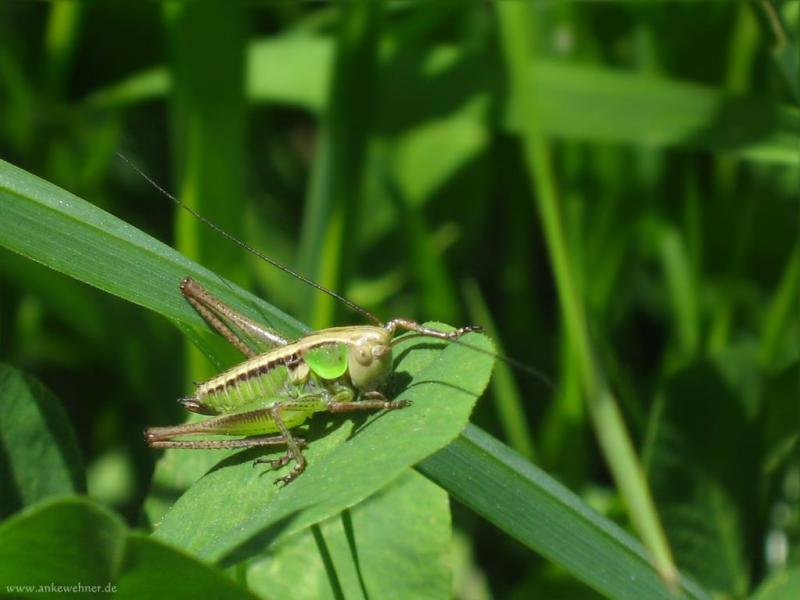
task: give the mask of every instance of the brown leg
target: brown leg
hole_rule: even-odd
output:
[[[181,283],[180,288],[184,296],[201,316],[221,335],[247,356],[252,356],[256,353],[247,346],[227,323],[232,323],[245,334],[269,347],[276,347],[286,345],[289,341],[267,326],[251,319],[234,310],[206,290],[198,282],[187,276]]]
[[[148,446],[155,448],[199,449],[227,449],[257,447],[271,445],[285,444],[287,442],[282,434],[278,436],[264,436],[236,439],[214,440],[194,440],[148,439]],[[305,445],[305,440],[295,440],[295,442],[303,442],[299,445]]]
[[[193,297],[186,295],[187,300],[195,310],[216,332],[222,336],[232,345],[243,354],[249,358],[253,357],[256,353],[250,348],[220,319],[210,310]]]
[[[327,407],[328,411],[335,413],[350,412],[364,410],[394,410],[404,408],[412,404],[407,400],[393,401],[388,400],[384,395],[376,391],[365,393],[364,397],[369,399],[352,402],[347,401],[343,402],[339,402],[333,401],[328,403]]]

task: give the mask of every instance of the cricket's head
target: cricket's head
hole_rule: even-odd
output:
[[[375,391],[386,379],[392,371],[392,348],[395,334],[400,330],[410,331],[418,335],[454,342],[467,333],[482,331],[479,326],[467,326],[446,333],[426,327],[407,319],[394,319],[382,326],[363,326],[344,329],[352,333],[348,340],[348,369],[352,382],[356,388],[364,392]]]
[[[392,368],[392,362],[391,333],[382,327],[358,327],[358,332],[351,340],[348,346],[348,370],[353,385],[358,389],[364,392],[375,391],[384,382],[391,372]]]

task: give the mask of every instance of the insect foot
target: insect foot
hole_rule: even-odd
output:
[[[291,452],[287,451],[285,454],[276,459],[272,459],[260,458],[253,461],[252,466],[254,467],[259,464],[268,464],[272,470],[276,470],[284,466],[293,459]]]
[[[285,486],[292,482],[296,478],[305,470],[305,462],[294,465],[292,470],[288,475],[281,477],[277,478],[274,483],[276,485],[280,485]]]
[[[306,462],[299,450],[307,445],[306,441],[301,438],[295,438],[298,450],[296,454],[291,448],[286,451],[286,453],[275,459],[261,458],[254,460],[252,464],[253,467],[260,464],[268,464],[271,470],[277,470],[283,467],[295,459],[296,463],[289,475],[277,478],[274,483],[277,485],[281,484],[285,486],[292,481],[304,471],[306,466]]]
[[[452,334],[456,337],[460,337],[468,333],[482,333],[484,330],[483,326],[479,325],[469,325],[456,329]]]
[[[395,410],[405,408],[411,406],[412,402],[408,400],[396,400],[388,403],[385,407],[386,410]]]
[[[383,327],[393,335],[396,330],[400,329],[408,331],[415,332],[420,335],[452,341],[456,340],[467,333],[479,333],[483,331],[482,327],[478,325],[472,325],[461,327],[450,332],[446,332],[427,327],[408,319],[396,318],[385,324]]]

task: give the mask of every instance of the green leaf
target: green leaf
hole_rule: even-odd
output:
[[[403,475],[397,481],[341,515],[331,518],[320,525],[321,541],[308,530],[282,544],[264,558],[252,563],[248,570],[248,585],[266,597],[304,599],[335,598],[317,543],[322,541],[331,558],[336,576],[346,598],[376,598],[391,590],[394,598],[449,598],[451,593],[449,559],[451,529],[448,496],[443,490],[412,470]]]
[[[768,576],[758,589],[752,598],[754,600],[793,600],[800,597],[800,567],[795,567],[778,571]]]
[[[251,466],[252,460],[264,452],[245,452],[232,454],[201,479],[182,496],[157,527],[154,535],[205,559],[230,564],[252,555],[280,539],[356,504],[396,479],[408,468],[445,446],[457,436],[467,423],[472,407],[488,383],[493,361],[492,357],[461,345],[436,343],[412,335],[395,346],[397,380],[406,387],[396,398],[413,402],[409,408],[368,417],[358,428],[352,420],[328,419],[326,429],[324,415],[315,416],[305,437],[312,442],[306,452],[309,464],[305,473],[290,485],[280,489],[271,484],[281,472],[261,474]],[[490,353],[491,345],[485,337],[472,333],[464,341]]]
[[[67,415],[58,399],[37,381],[8,365],[0,364],[0,518],[47,497],[86,491],[85,477],[78,445]]]
[[[419,470],[448,491],[461,502],[519,541],[565,569],[579,579],[607,597],[618,599],[646,599],[708,598],[707,594],[690,580],[681,577],[678,589],[672,592],[660,578],[641,544],[615,524],[598,514],[564,486],[511,449],[471,424],[455,442],[418,465]]]
[[[317,36],[295,35],[286,35],[277,39],[265,40],[251,44],[248,59],[247,91],[250,98],[269,98],[275,103],[301,107],[313,112],[320,111],[324,108],[326,95],[330,87],[330,80],[332,76],[333,45],[329,39]]]
[[[489,140],[489,131],[486,124],[489,102],[488,94],[477,95],[459,110],[454,111],[445,118],[433,119],[417,125],[403,135],[398,136],[394,153],[394,171],[401,186],[404,198],[414,207],[421,206],[456,173],[486,148]],[[441,151],[444,140],[451,146],[448,152]]]
[[[532,51],[543,35],[540,24],[533,19],[528,4],[496,4],[496,8],[509,89],[509,110],[520,113],[522,159],[527,171],[531,194],[535,199],[557,289],[566,342],[575,357],[576,371],[601,450],[636,531],[640,535],[665,581],[673,583],[678,575],[654,502],[612,387],[607,382],[604,366],[595,352],[582,286],[578,277],[578,262],[567,242],[570,237],[569,224],[562,217],[564,201],[556,183],[551,141],[545,130],[547,119],[539,109],[539,92],[534,76],[538,71],[539,61]]]
[[[98,586],[99,590],[82,589],[82,597],[90,594],[113,593],[114,597],[135,599],[148,597],[193,598],[203,595],[214,598],[249,599],[255,598],[234,584],[226,575],[140,533],[130,532],[118,516],[99,505],[80,497],[48,501],[36,505],[0,524],[0,590],[25,597],[41,597],[42,593],[35,590],[10,589],[10,586],[69,586],[61,591],[53,590],[56,597],[66,597],[77,591],[77,586]]]
[[[679,373],[668,382],[655,410],[647,466],[650,481],[672,546],[676,548],[679,566],[696,577],[708,588],[740,597],[748,591],[750,572],[747,557],[752,555],[755,528],[758,524],[758,488],[752,484],[760,479],[760,427],[752,415],[744,384],[731,387],[718,367],[709,362],[700,362]],[[726,357],[725,363],[733,364],[731,357]]]
[[[640,144],[652,147],[687,147],[729,151],[753,161],[800,165],[796,142],[800,127],[800,111],[767,98],[734,96],[711,86],[590,64],[542,59],[537,62],[533,84],[537,90],[537,111],[541,116],[543,133],[556,138]],[[329,78],[333,47],[328,40],[293,34],[252,44],[250,48],[248,83],[250,98],[255,101],[294,105],[317,111],[323,106]],[[430,77],[423,68],[425,89],[435,88],[441,93],[449,89],[454,97],[440,99],[437,103],[452,109],[452,104],[490,87],[492,82],[475,79],[496,66],[485,64],[487,58],[477,54],[464,56],[457,69],[459,85],[452,84],[453,69],[445,69]],[[134,75],[111,87],[98,91],[90,100],[95,107],[102,108],[164,96],[171,84],[162,70],[151,70]],[[404,92],[421,79],[386,75],[381,97],[386,105],[382,112],[397,120],[397,114],[408,114]],[[523,118],[518,107],[512,107],[503,118],[503,126],[510,131],[519,132]],[[431,64],[459,55],[452,47],[440,46],[427,51]],[[417,71],[400,60],[388,64],[393,75]],[[414,119],[406,118],[404,122],[411,123],[442,116],[417,112]],[[408,58],[413,66],[420,58],[411,54]],[[296,85],[299,73],[303,74],[302,85]],[[448,86],[436,86],[444,80]]]
[[[344,289],[355,254],[353,240],[356,236],[359,209],[370,207],[362,198],[364,171],[376,104],[377,50],[383,15],[383,3],[348,3],[341,6],[335,58],[331,71],[331,81],[324,111],[319,121],[319,134],[305,206],[298,256],[298,269],[316,282],[330,289]],[[334,325],[337,306],[332,297],[305,286],[299,294],[302,299],[301,315],[315,329]]]
[[[449,497],[446,491],[414,472],[408,472],[388,488],[382,490],[353,510],[353,523],[354,537],[368,598],[379,597],[382,589],[396,590],[398,597],[419,598],[449,598],[451,593],[450,543],[452,535]]]
[[[512,373],[511,366],[504,362],[498,362],[491,385],[495,402],[495,409],[509,445],[531,462],[540,462],[535,460],[535,448],[532,435],[529,428],[525,405]],[[477,282],[470,279],[462,286],[472,322],[481,323],[485,332],[497,342],[499,338],[488,307]],[[500,354],[506,354],[501,347]]]
[[[798,165],[800,160],[797,150],[797,137],[800,132],[800,113],[797,109],[777,103],[768,98],[732,96],[712,87],[679,80],[563,61],[539,60],[536,66],[532,84],[537,88],[537,102],[535,109],[541,116],[543,133],[556,138],[642,144],[651,147],[680,146],[729,151],[742,157],[757,161]],[[526,108],[513,106],[506,117],[507,126],[513,131],[518,131],[522,125]]]
[[[149,536],[138,532],[130,532],[126,539],[125,552],[118,581],[119,597],[132,599],[165,597],[190,600],[202,597],[229,599],[252,599],[256,597],[235,584],[228,575],[153,539]]]
[[[178,293],[179,282],[186,276],[194,277],[216,295],[251,317],[263,320],[287,334],[298,334],[306,329],[301,324],[260,299],[186,258],[173,249],[122,221],[56,186],[0,159],[0,245],[60,272],[185,324],[206,327],[202,320]]]
[[[241,238],[245,211],[246,145],[245,58],[247,31],[245,8],[241,3],[192,2],[164,4],[164,20],[169,43],[169,61],[173,92],[169,96],[171,146],[173,150],[173,170],[182,202],[236,238]],[[227,278],[240,284],[248,281],[247,262],[242,260],[241,249],[188,212],[179,210],[176,215],[176,248],[215,272],[224,273]],[[214,374],[213,368],[195,347],[189,347],[186,374],[194,381],[205,380]]]
[[[0,524],[0,589],[7,591],[9,585],[36,585],[52,583],[58,585],[105,585],[112,582],[120,566],[125,544],[125,527],[120,518],[99,506],[79,497],[46,501],[30,508]]]

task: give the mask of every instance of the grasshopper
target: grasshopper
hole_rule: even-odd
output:
[[[276,459],[257,459],[254,464],[267,464],[273,469],[279,469],[293,461],[294,465],[287,475],[277,478],[275,483],[287,485],[303,472],[307,464],[302,452],[306,440],[293,436],[290,431],[318,412],[342,413],[356,411],[395,410],[407,407],[410,402],[389,400],[380,390],[393,369],[392,345],[397,331],[411,331],[418,335],[453,341],[470,332],[481,331],[479,326],[467,326],[448,332],[437,331],[404,318],[393,319],[384,324],[328,328],[310,333],[296,340],[288,340],[272,329],[241,314],[212,295],[193,279],[187,277],[180,283],[180,290],[186,299],[208,324],[247,357],[245,361],[198,385],[193,396],[178,400],[188,411],[211,416],[203,421],[168,427],[150,427],[145,432],[145,441],[153,448],[222,449],[285,445],[286,453]],[[244,343],[241,334],[252,337],[269,349],[259,354]],[[246,436],[233,439],[175,439],[195,435]],[[310,282],[316,287],[341,299],[339,295]]]
[[[337,413],[378,410],[397,410],[409,406],[409,401],[391,401],[379,390],[393,371],[392,345],[397,331],[410,331],[417,335],[455,342],[467,333],[483,331],[480,326],[465,326],[449,332],[434,330],[409,319],[395,318],[384,324],[368,311],[345,297],[307,278],[257,250],[218,226],[168,192],[123,155],[118,153],[119,157],[164,195],[217,233],[278,269],[338,300],[376,324],[329,328],[310,333],[296,340],[289,340],[272,329],[245,316],[215,297],[194,280],[186,276],[180,284],[181,293],[201,317],[219,334],[247,357],[243,362],[198,385],[194,395],[178,401],[190,412],[211,416],[206,420],[174,426],[145,429],[144,439],[152,448],[225,449],[286,445],[286,453],[276,459],[257,459],[254,464],[266,464],[278,470],[294,460],[290,473],[276,479],[275,483],[287,485],[303,472],[307,464],[302,452],[306,442],[289,432],[318,412]],[[196,435],[245,436],[233,439],[175,439]],[[248,337],[267,351],[258,354],[243,340]]]

